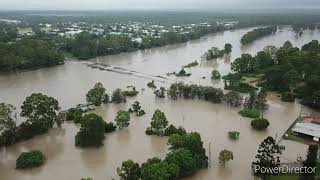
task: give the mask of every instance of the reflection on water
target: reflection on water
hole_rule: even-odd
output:
[[[109,93],[116,88],[124,88],[128,85],[134,85],[137,89],[147,88],[134,98],[129,98],[127,103],[118,105],[110,104],[99,107],[94,111],[103,116],[105,121],[109,122],[113,121],[118,110],[127,110],[134,101],[138,100],[147,114],[141,117],[131,116],[130,127],[113,133],[107,134],[102,147],[85,149],[76,148],[74,144],[74,137],[80,127],[72,123],[65,123],[61,129],[52,129],[48,133],[6,148],[2,148],[0,152],[0,180],[35,180],[78,179],[89,176],[96,180],[117,178],[116,169],[123,160],[132,159],[140,163],[151,157],[156,157],[164,158],[168,150],[166,137],[147,136],[144,132],[149,125],[153,112],[157,109],[164,111],[169,122],[177,126],[184,126],[187,131],[198,131],[202,136],[204,144],[208,152],[208,146],[211,139],[212,167],[207,170],[202,170],[188,179],[251,179],[250,164],[253,160],[260,142],[268,136],[282,136],[289,124],[299,115],[301,104],[280,102],[276,94],[270,92],[268,98],[270,110],[265,113],[265,117],[269,119],[271,124],[266,132],[258,132],[251,129],[250,120],[239,116],[237,108],[229,108],[223,104],[218,105],[203,101],[189,100],[172,101],[167,99],[156,99],[152,90],[145,87],[149,79],[88,68],[83,62],[73,61],[68,61],[65,65],[33,71],[14,74],[0,75],[0,101],[13,104],[19,108],[25,98],[34,92],[41,92],[57,98],[64,109],[85,102],[85,94],[97,82],[102,82]],[[230,63],[242,53],[256,53],[268,45],[280,46],[287,40],[291,40],[292,44],[299,47],[313,39],[319,39],[320,35],[318,31],[312,33],[306,32],[300,37],[296,38],[293,32],[286,28],[274,35],[263,38],[247,46],[240,46],[240,37],[252,28],[214,34],[187,43],[135,52],[98,58],[93,60],[103,63],[147,74],[166,76],[166,73],[178,70],[182,66],[199,59],[204,52],[213,46],[223,48],[225,43],[231,43],[234,51],[228,56],[213,61],[201,61],[200,65],[190,69],[192,76],[183,80],[204,85],[213,85],[217,87],[223,87],[223,83],[210,79],[212,69],[217,69],[223,74],[230,72]],[[30,170],[20,171],[14,169],[16,159],[20,152],[36,149],[43,151],[47,157],[47,161],[44,166]],[[306,145],[284,141],[282,143],[287,146],[283,159],[294,161],[297,156],[305,156]],[[222,149],[231,149],[234,154],[234,160],[229,163],[226,168],[219,167],[218,154]],[[226,133],[231,130],[240,131],[240,140],[231,142]],[[157,86],[169,86],[169,84],[156,82]],[[304,112],[312,111],[307,108],[303,108]]]

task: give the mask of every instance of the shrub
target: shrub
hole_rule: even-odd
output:
[[[229,131],[228,134],[229,138],[236,140],[239,139],[240,132],[234,131]]]
[[[16,161],[16,168],[19,169],[31,168],[41,166],[45,161],[45,155],[41,152],[37,150],[33,150],[35,151],[25,152],[21,153],[17,160]]]
[[[114,123],[110,122],[111,123],[104,122],[105,132],[106,133],[114,132],[116,129],[116,125],[115,127]]]
[[[281,94],[281,100],[285,102],[294,102],[295,100],[295,94],[291,92],[285,92]]]
[[[259,130],[263,130],[267,128],[270,124],[268,120],[263,118],[257,118],[259,119],[255,119],[251,121],[251,125],[254,129]]]
[[[244,117],[255,118],[259,118],[260,116],[260,111],[259,111],[255,109],[248,109],[246,108],[242,110],[239,112],[240,115]]]

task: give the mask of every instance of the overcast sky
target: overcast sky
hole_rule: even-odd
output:
[[[146,9],[144,10],[153,9],[217,9],[224,8],[222,9],[252,8],[256,8],[260,9],[267,8],[320,8],[320,0],[0,0],[0,9],[5,10],[108,10],[112,9],[116,10],[123,9]]]

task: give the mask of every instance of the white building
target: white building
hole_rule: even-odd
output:
[[[292,131],[302,134],[310,136],[314,139],[312,140],[319,142],[320,136],[320,125],[312,123],[297,123],[293,129],[292,130]]]

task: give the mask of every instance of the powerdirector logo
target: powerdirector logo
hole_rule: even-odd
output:
[[[268,166],[270,167],[262,166],[257,164],[253,164],[252,166],[252,170],[253,174],[258,175],[258,174],[263,175],[263,174],[268,175],[275,175],[288,174],[292,175],[307,174],[311,174],[309,175],[315,174],[316,170],[316,167],[311,167],[303,166],[302,164],[298,163],[281,163],[277,166]]]

